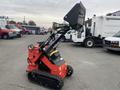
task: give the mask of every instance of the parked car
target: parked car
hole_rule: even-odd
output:
[[[17,35],[16,34],[15,31],[10,30],[5,28],[0,27],[0,38],[6,39],[13,38]]]
[[[113,36],[114,37],[109,37],[105,38],[103,42],[104,44],[104,48],[108,49],[107,50],[120,51],[120,31]]]
[[[30,31],[32,35],[33,34],[36,35],[40,34],[40,27],[28,25],[22,25],[22,27],[23,27]]]
[[[17,36],[17,37],[21,37],[22,35],[22,30],[18,28],[13,24],[10,24],[6,25],[6,28],[12,30],[16,32]]]
[[[22,26],[17,24],[16,27],[22,30],[22,34],[32,34],[32,31],[29,30],[24,27],[22,27]]]
[[[22,30],[23,33],[28,35],[32,34],[32,31],[29,30],[23,27]]]
[[[47,30],[41,29],[40,28],[40,33],[38,34],[43,35],[44,35],[48,33]]]

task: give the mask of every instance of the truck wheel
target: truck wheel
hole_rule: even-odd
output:
[[[94,47],[95,44],[93,39],[88,39],[86,40],[85,41],[85,47],[90,48]]]
[[[72,41],[72,35],[70,35],[70,41]]]
[[[22,36],[22,34],[20,34],[19,33],[18,38],[21,38]]]
[[[73,73],[73,68],[69,65],[67,65],[67,77],[70,77]]]
[[[6,33],[4,36],[3,34],[3,39],[8,39],[9,37]]]
[[[60,40],[63,42],[67,41],[66,40],[66,38],[64,37]]]

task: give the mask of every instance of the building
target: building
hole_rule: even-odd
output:
[[[26,29],[31,31],[33,35],[34,34],[40,34],[40,27],[28,25],[23,25],[21,26],[26,28]]]
[[[120,10],[112,13],[105,14],[107,15],[105,16],[120,16]]]

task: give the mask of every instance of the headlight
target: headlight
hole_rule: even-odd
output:
[[[28,46],[28,49],[33,50],[34,49],[34,45],[32,44]]]
[[[12,34],[14,32],[9,32],[9,34]]]
[[[62,58],[60,58],[60,60],[65,60]]]

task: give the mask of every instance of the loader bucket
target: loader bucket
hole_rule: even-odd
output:
[[[81,1],[80,3],[78,3],[65,15],[64,20],[67,21],[72,28],[73,29],[77,30],[79,28],[83,25],[84,25],[85,18],[86,10]]]

